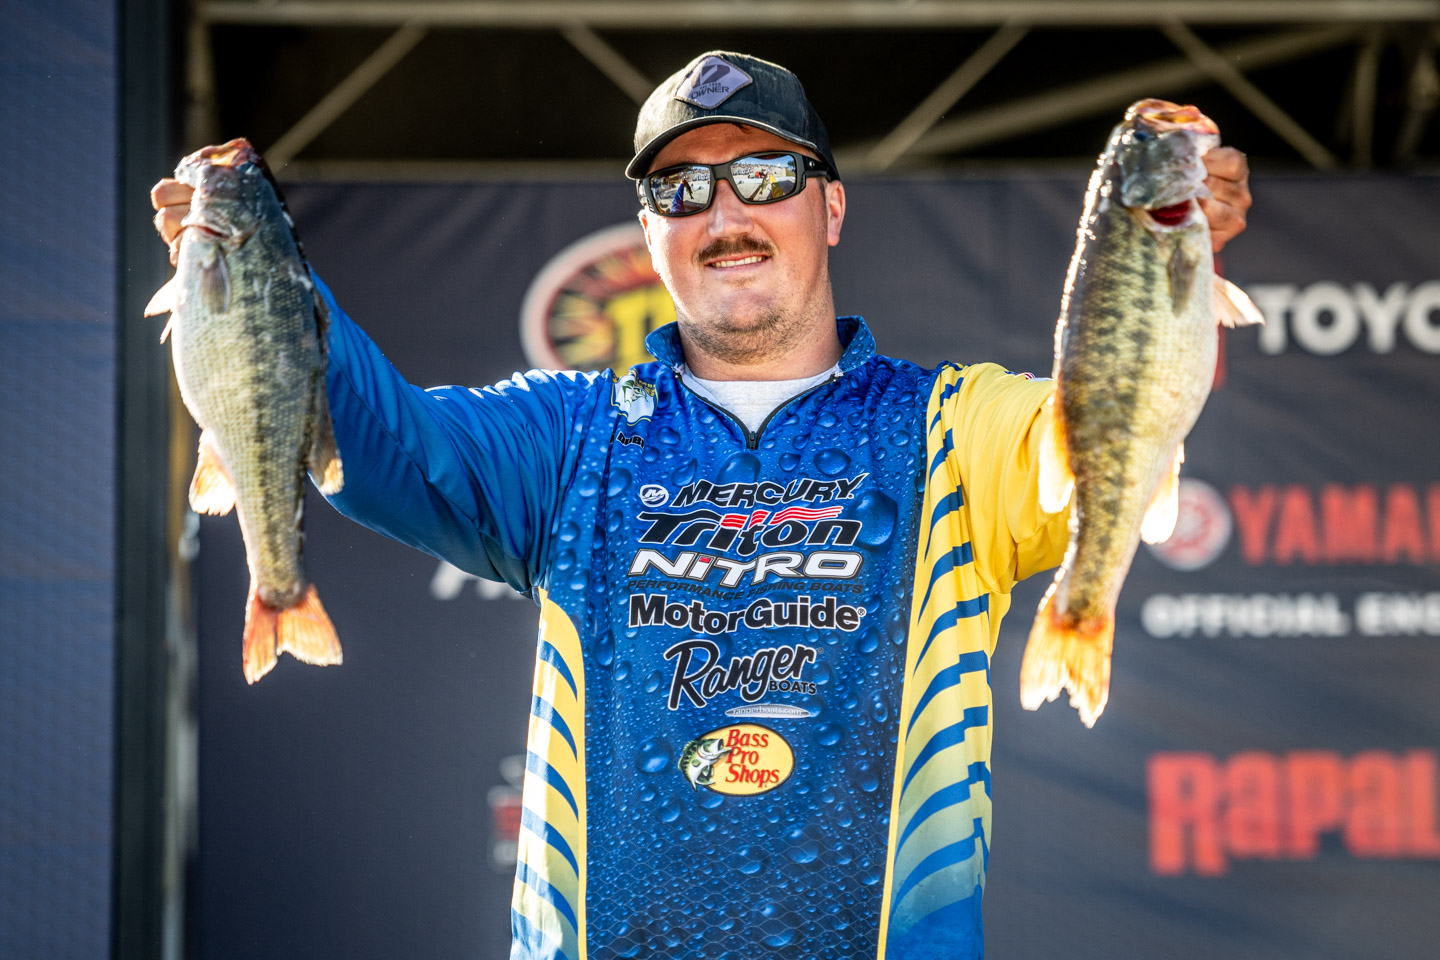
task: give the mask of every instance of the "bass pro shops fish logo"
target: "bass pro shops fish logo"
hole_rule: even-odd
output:
[[[528,289],[521,311],[521,340],[526,359],[535,367],[554,369],[611,369],[621,376],[633,366],[653,359],[643,343],[649,332],[676,319],[673,302],[653,268],[639,223],[632,221],[596,231],[560,251],[540,270]]]
[[[786,781],[794,770],[794,753],[788,742],[775,731],[757,724],[743,723],[724,727],[705,733],[688,743],[682,751],[677,765],[680,772],[695,791],[702,787],[728,796],[750,796],[770,791]]]

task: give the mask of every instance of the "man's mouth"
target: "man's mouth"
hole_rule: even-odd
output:
[[[711,261],[705,266],[720,269],[727,269],[762,262],[769,259],[769,256],[757,255],[722,259]]]

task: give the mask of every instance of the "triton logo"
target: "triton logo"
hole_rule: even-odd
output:
[[[732,551],[742,556],[751,556],[761,547],[853,545],[863,528],[862,521],[836,518],[843,507],[837,506],[824,508],[789,507],[774,514],[759,509],[750,514],[740,513],[724,514],[704,507],[684,513],[642,512],[637,518],[649,524],[639,538],[639,543],[702,547],[716,551]]]

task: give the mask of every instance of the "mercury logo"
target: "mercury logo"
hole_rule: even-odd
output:
[[[652,507],[662,506],[671,498],[668,491],[663,485],[651,483],[642,486],[639,492],[639,498],[642,504]]]

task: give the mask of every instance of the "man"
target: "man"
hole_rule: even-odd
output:
[[[958,958],[982,955],[981,898],[989,848],[990,658],[1013,583],[1062,559],[1066,514],[1045,514],[1036,503],[1036,443],[1053,385],[984,364],[927,369],[879,355],[862,319],[835,317],[826,258],[840,238],[847,200],[823,127],[792,73],[750,56],[712,51],[663,82],[641,110],[632,163],[651,260],[674,300],[678,320],[646,341],[657,361],[614,375],[536,371],[483,390],[411,388],[320,286],[331,308],[329,394],[347,485],[332,502],[347,515],[481,576],[506,579],[542,607],[513,915],[514,958],[647,957]],[[1221,149],[1207,157],[1215,199],[1206,204],[1217,248],[1242,229],[1249,202],[1243,156]],[[154,192],[162,236],[176,238],[187,190],[166,180]]]

